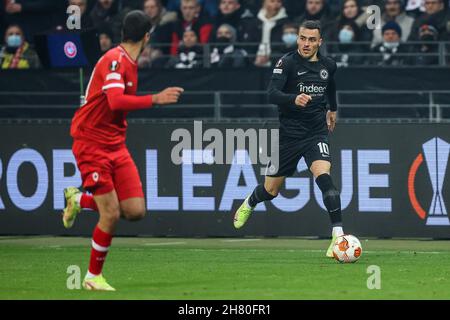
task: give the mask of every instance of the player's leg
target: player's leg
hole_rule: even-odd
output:
[[[329,161],[317,160],[311,164],[310,169],[318,186],[322,193],[324,203],[327,209],[331,223],[332,229],[332,239],[326,253],[326,257],[333,257],[333,249],[334,243],[337,237],[343,235],[343,229],[340,194],[336,187],[335,187],[330,174],[331,164]]]
[[[264,184],[258,185],[250,195],[243,202],[234,215],[234,224],[235,228],[241,228],[247,221],[257,204],[264,201],[270,201],[277,196],[286,177],[292,175],[296,168],[301,156],[301,146],[296,139],[292,139],[287,137],[280,137],[278,162],[274,163],[270,162],[267,168],[271,170],[274,169],[272,175],[266,175]],[[279,164],[278,168],[274,168],[275,164]]]
[[[261,184],[256,187],[248,199],[248,205],[253,208],[259,203],[265,201],[269,201],[277,197],[286,177],[284,176],[266,176],[265,179],[264,184]]]
[[[99,173],[105,168],[109,168],[107,155],[99,147],[75,140],[72,147],[73,153],[77,162],[77,165],[82,177],[83,185],[85,189],[95,188],[102,184]],[[64,189],[64,194],[66,202],[66,206],[63,211],[63,223],[66,228],[70,228],[72,227],[77,216],[83,208],[93,210],[97,212],[99,211],[92,195],[86,193],[82,193],[77,187],[69,187]]]
[[[333,237],[339,236],[343,234],[342,225],[343,225],[342,220],[341,206],[340,193],[334,185],[332,178],[330,174],[331,164],[329,161],[320,160],[316,160],[311,164],[310,169],[315,179],[315,181],[322,193],[324,203],[326,207],[329,214],[330,219],[332,226],[332,233]]]
[[[102,274],[103,266],[112,241],[113,236],[117,223],[120,218],[120,206],[116,191],[114,190],[104,194],[94,196],[95,201],[99,210],[99,221],[94,230],[92,240],[91,256],[90,257],[89,268],[83,283],[83,287],[88,290],[114,291],[115,289],[107,283]]]
[[[100,146],[75,140],[72,148],[82,179],[84,189],[90,191],[94,196],[81,193],[77,188],[67,188],[65,193],[68,200],[68,205],[70,209],[76,208],[78,212],[83,207],[88,207],[99,212],[99,221],[93,232],[89,268],[83,283],[83,287],[88,290],[115,290],[106,281],[102,275],[103,265],[112,240],[112,236],[115,229],[115,226],[120,217],[120,210],[118,198],[114,188],[112,173],[112,163],[109,157],[110,151],[102,148]],[[72,225],[75,214],[72,218]]]
[[[143,219],[145,216],[146,211],[145,202],[143,197],[132,197],[134,198],[129,198],[122,201],[120,201],[121,215],[121,216],[127,220],[132,221],[137,221]]]
[[[144,196],[141,180],[136,166],[131,156],[126,148],[123,148],[117,155],[117,156],[114,160],[114,170],[113,174],[115,189],[119,199],[122,219],[123,218],[130,221],[137,221],[144,218],[146,211]]]
[[[334,184],[330,174],[331,166],[331,156],[327,136],[319,136],[314,140],[309,149],[305,154],[305,160],[315,179],[315,181],[322,193],[323,201],[328,212],[332,227],[332,240],[326,254],[328,257],[332,257],[332,250],[335,238],[343,234],[343,230],[340,194]]]
[[[236,212],[234,216],[234,225],[237,229],[242,227],[247,221],[257,204],[264,201],[270,201],[275,198],[278,194],[285,179],[285,176],[276,177],[266,176],[264,184],[260,184],[254,189],[251,195],[247,197],[241,205]]]

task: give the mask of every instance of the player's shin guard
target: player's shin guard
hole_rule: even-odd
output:
[[[263,184],[260,184],[255,188],[248,201],[249,206],[253,208],[254,207],[259,203],[265,201],[269,201],[275,198],[275,197],[266,190]]]
[[[323,196],[323,200],[329,214],[332,226],[335,227],[342,227],[342,221],[341,206],[340,193],[335,187],[329,174],[322,174],[316,178],[316,182],[318,186],[322,192]]]
[[[93,233],[91,254],[89,266],[88,277],[93,277],[101,274],[104,262],[110,246],[112,241],[112,235],[105,232],[100,229],[97,224]]]

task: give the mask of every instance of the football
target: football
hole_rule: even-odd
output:
[[[355,236],[351,235],[338,236],[335,242],[333,249],[333,255],[336,260],[342,263],[352,263],[357,261],[360,257],[362,253],[362,248],[359,240]]]

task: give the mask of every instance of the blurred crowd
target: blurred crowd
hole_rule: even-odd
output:
[[[1,0],[0,5],[0,32],[4,35],[0,51],[0,69],[23,69],[40,67],[39,59],[33,48],[33,36],[45,32],[72,32],[66,28],[69,15],[66,11],[69,4],[80,7],[82,29],[95,28],[99,35],[100,47],[103,53],[120,42],[121,23],[127,12],[137,9],[142,10],[148,15],[153,23],[150,43],[142,53],[138,63],[141,68],[177,68],[182,69],[208,67],[226,68],[233,67],[267,67],[285,53],[295,49],[299,25],[306,20],[321,20],[324,43],[322,50],[336,60],[339,66],[362,65],[398,66],[403,65],[437,65],[442,62],[442,55],[449,51],[450,45],[441,43],[450,40],[450,19],[449,0]],[[381,19],[376,21],[366,9],[373,4],[380,8]]]

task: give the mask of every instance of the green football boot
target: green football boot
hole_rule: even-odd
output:
[[[248,202],[249,197],[247,197],[236,212],[234,218],[234,227],[237,229],[241,228],[246,222],[250,216],[254,209],[255,208],[249,208],[247,204]]]
[[[64,208],[63,215],[63,223],[65,228],[70,228],[73,226],[75,219],[77,215],[81,210],[81,206],[77,200],[77,195],[81,193],[81,191],[77,188],[73,187],[69,187],[64,189],[64,194],[66,202],[66,207]]]
[[[336,236],[332,236],[331,244],[330,244],[326,253],[326,256],[332,258],[333,258],[333,249],[335,242],[337,238]]]
[[[98,291],[115,291],[117,290],[107,283],[105,278],[100,274],[101,275],[96,276],[92,278],[85,278],[82,284],[83,288],[87,290]]]

